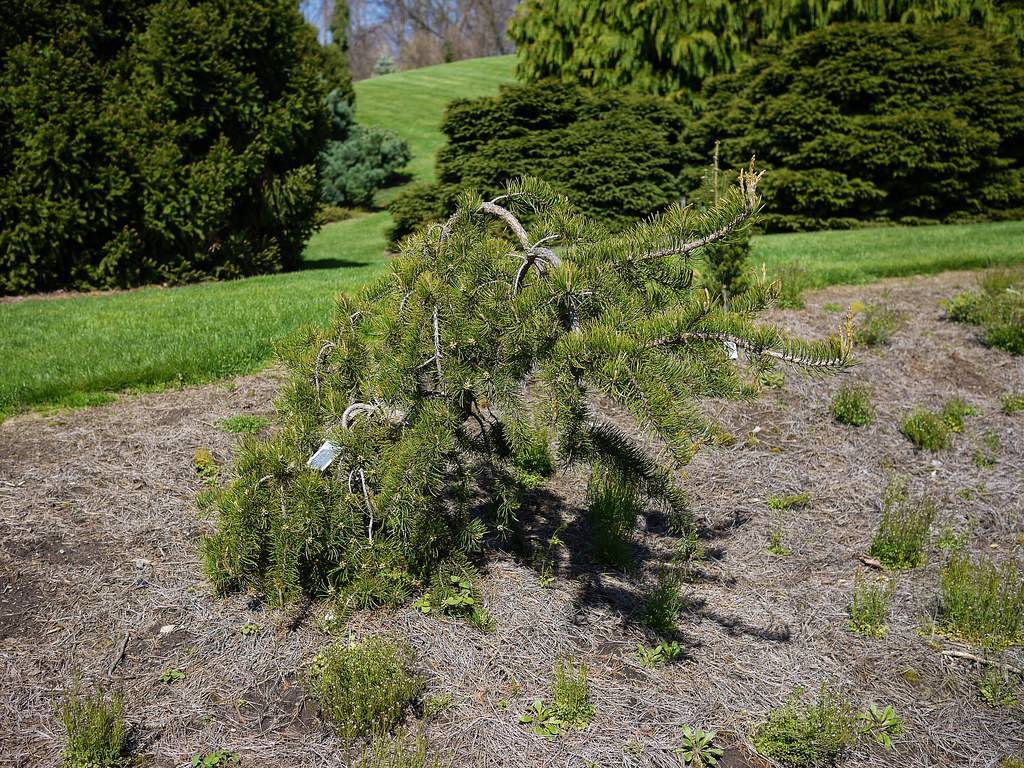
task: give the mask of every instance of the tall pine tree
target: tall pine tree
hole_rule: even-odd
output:
[[[280,429],[271,438],[243,440],[230,483],[207,499],[216,512],[216,531],[204,543],[205,568],[220,589],[254,588],[281,602],[303,594],[344,596],[350,606],[399,601],[445,568],[462,568],[487,533],[515,526],[522,493],[554,471],[554,465],[613,468],[646,496],[685,514],[685,499],[675,474],[717,430],[700,405],[705,398],[753,397],[759,373],[781,363],[823,373],[846,367],[851,344],[846,330],[820,341],[802,341],[754,320],[776,299],[776,286],[760,283],[727,306],[692,283],[692,267],[705,248],[742,234],[761,205],[753,167],[713,205],[702,210],[677,207],[613,236],[538,180],[515,180],[500,197],[487,201],[465,194],[454,216],[407,239],[389,274],[353,297],[341,296],[329,328],[305,330],[278,350],[290,376],[278,402]],[[617,424],[633,421],[658,447],[652,450]]]

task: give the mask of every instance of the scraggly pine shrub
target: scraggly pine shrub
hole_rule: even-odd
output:
[[[818,373],[846,367],[851,342],[846,332],[815,342],[800,341],[754,321],[777,296],[773,285],[757,285],[730,304],[729,311],[692,285],[691,264],[701,248],[744,226],[759,206],[756,174],[745,172],[717,206],[704,212],[676,209],[610,237],[601,225],[579,214],[546,184],[529,180],[511,183],[501,197],[488,202],[467,194],[453,217],[408,240],[388,275],[353,297],[342,296],[329,328],[304,330],[278,349],[290,376],[278,403],[282,426],[273,437],[244,437],[231,481],[213,501],[218,523],[203,547],[206,570],[220,590],[253,588],[280,602],[305,594],[334,595],[363,604],[403,601],[416,581],[423,585],[444,561],[460,561],[480,546],[487,529],[508,530],[551,440],[563,468],[598,463],[628,476],[645,496],[685,515],[685,498],[673,475],[716,430],[699,405],[703,398],[752,396],[759,373],[782,361]],[[664,449],[658,454],[631,438],[591,404],[598,394],[633,419]],[[308,468],[306,461],[328,437],[337,453],[326,472]],[[744,352],[747,365],[729,359],[727,340]]]
[[[303,246],[313,228],[319,193],[316,163],[326,132],[319,44],[292,0],[143,0],[102,4],[91,0],[60,0],[50,3],[5,3],[0,69],[0,294],[70,289],[123,287],[156,282],[172,283],[282,271],[300,265]]]
[[[812,32],[783,45],[767,47],[737,73],[708,81],[702,91],[706,101],[698,119],[689,124],[683,140],[690,152],[686,179],[689,190],[698,188],[704,160],[720,139],[723,167],[740,167],[753,153],[772,170],[765,187],[767,213],[760,221],[771,232],[850,227],[866,221],[911,223],[1012,218],[1019,218],[1024,210],[1024,65],[1013,41],[961,25],[843,24]]]

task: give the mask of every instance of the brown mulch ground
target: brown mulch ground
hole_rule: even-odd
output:
[[[348,625],[355,636],[381,631],[405,639],[416,649],[430,696],[451,695],[452,704],[422,724],[434,748],[461,766],[677,766],[672,754],[682,724],[720,730],[732,766],[768,765],[750,754],[749,731],[798,684],[813,691],[825,679],[843,687],[857,704],[893,704],[907,724],[891,755],[863,745],[846,755],[843,765],[994,766],[1004,755],[1024,756],[1024,721],[1020,712],[988,707],[978,697],[976,664],[942,655],[943,649],[967,648],[918,631],[935,612],[942,553],[933,545],[928,566],[899,576],[888,637],[875,641],[849,632],[846,615],[854,577],[877,523],[886,473],[908,473],[914,493],[927,492],[940,502],[935,529],[973,530],[970,549],[999,558],[1024,557],[1024,417],[1000,413],[999,395],[1024,389],[1024,360],[981,347],[972,328],[943,321],[938,302],[973,284],[972,274],[950,274],[810,293],[806,310],[776,313],[775,319],[801,334],[818,335],[834,328],[843,317],[824,305],[886,299],[906,313],[907,323],[886,349],[860,351],[860,364],[844,377],[873,387],[879,417],[873,426],[855,430],[832,422],[827,405],[840,382],[787,375],[784,389],[767,391],[761,402],[710,406],[737,440],[733,447],[703,451],[689,467],[686,481],[709,554],[697,582],[685,587],[689,607],[680,621],[687,660],[671,667],[643,670],[632,655],[638,641],[652,642],[638,622],[642,590],[670,552],[655,515],[637,542],[638,571],[628,575],[595,570],[583,547],[582,478],[562,478],[536,500],[535,535],[543,536],[562,520],[566,542],[554,584],[542,589],[537,571],[506,551],[487,552],[482,588],[497,629],[485,635],[462,622],[420,615],[414,608],[357,615]],[[327,638],[319,626],[326,604],[270,611],[254,596],[215,597],[201,575],[194,545],[211,523],[197,519],[192,453],[203,445],[227,463],[237,438],[219,429],[220,420],[239,413],[268,414],[279,379],[271,373],[228,384],[126,398],[112,405],[46,417],[28,414],[0,424],[0,766],[55,766],[63,737],[52,707],[75,677],[123,686],[138,751],[160,766],[187,764],[191,756],[223,748],[241,754],[247,766],[347,766],[342,744],[325,730],[301,692],[301,671]],[[588,664],[597,716],[589,729],[546,742],[516,723],[536,697],[549,699],[554,660],[570,655]],[[937,407],[954,394],[980,409],[948,452],[919,453],[898,433],[898,420],[916,404]],[[788,558],[765,553],[773,518],[766,497],[807,490],[813,505],[785,518]],[[971,460],[984,432],[996,431],[1003,447],[995,468],[977,468]],[[183,681],[161,685],[159,675],[170,667],[185,670]],[[256,636],[240,634],[247,621],[261,626]],[[1007,660],[1024,667],[1019,650]]]

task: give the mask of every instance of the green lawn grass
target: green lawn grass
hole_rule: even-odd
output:
[[[444,144],[444,138],[439,126],[448,102],[455,98],[470,98],[497,94],[500,84],[513,81],[514,55],[460,61],[376,77],[356,82],[356,115],[359,122],[378,125],[389,129],[408,142],[413,158],[407,169],[414,181],[431,181],[434,177],[434,160],[437,150]]]
[[[886,227],[763,236],[752,238],[752,259],[757,266],[764,262],[769,274],[792,273],[793,268],[800,270],[799,279],[805,288],[818,288],[830,285],[867,283],[880,278],[927,274],[956,269],[972,269],[1024,262],[1024,221],[960,225],[942,225],[915,227]]]
[[[363,216],[322,229],[307,246],[307,268],[293,273],[171,288],[148,288],[122,293],[90,294],[64,298],[27,299],[0,304],[0,420],[28,406],[77,406],[110,400],[109,392],[198,383],[259,370],[272,358],[272,343],[304,323],[325,323],[336,293],[355,289],[386,269],[385,232],[391,217],[385,212]]]

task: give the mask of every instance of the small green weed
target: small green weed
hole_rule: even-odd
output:
[[[963,433],[965,426],[966,417],[975,416],[979,413],[975,407],[968,404],[959,397],[956,397],[949,400],[944,404],[940,414],[950,432],[957,433]]]
[[[893,307],[887,298],[881,302],[866,305],[860,314],[854,333],[854,339],[857,343],[868,346],[880,346],[889,344],[894,333],[903,325],[904,315]]]
[[[887,634],[886,622],[895,585],[891,581],[885,585],[867,582],[858,571],[855,575],[853,597],[850,607],[850,616],[849,625],[852,631],[869,637],[880,638]]]
[[[241,764],[241,757],[235,753],[224,750],[217,750],[217,751],[200,755],[196,755],[191,758],[191,764],[192,768],[227,768],[230,766],[236,766]]]
[[[324,718],[334,724],[342,737],[349,741],[361,736],[380,736],[392,730],[400,721],[405,710],[423,689],[423,680],[410,670],[414,657],[408,647],[380,638],[370,638],[361,643],[346,644],[337,640],[315,656],[307,677],[307,688],[320,705]]]
[[[220,472],[217,463],[210,450],[205,447],[200,447],[195,450],[193,458],[193,463],[198,476],[207,484],[217,484]]]
[[[461,568],[454,572],[449,568],[440,568],[434,575],[430,589],[412,604],[423,614],[442,613],[463,618],[481,630],[488,631],[493,630],[493,619],[480,601],[473,580],[472,569]]]
[[[645,593],[644,600],[643,622],[655,632],[663,636],[670,636],[678,632],[677,618],[683,604],[679,591],[680,584],[678,578],[669,571],[664,570],[659,573],[657,581],[654,586]]]
[[[123,695],[115,691],[108,699],[100,687],[96,688],[94,694],[82,694],[77,682],[58,707],[58,714],[67,734],[67,739],[61,758],[61,768],[120,768],[126,764],[127,730],[124,715]]]
[[[451,694],[439,694],[426,697],[423,702],[423,719],[429,719],[446,711],[454,705],[455,699]]]
[[[552,692],[553,698],[553,708],[558,718],[567,728],[584,729],[594,717],[595,711],[591,698],[586,666],[581,664],[577,667],[569,660],[557,663],[555,671],[555,680]]]
[[[637,520],[641,510],[639,489],[635,483],[621,473],[604,467],[595,467],[590,479],[587,495],[590,520],[593,527],[593,542],[595,558],[604,565],[620,569],[626,569],[632,561],[632,543]]]
[[[994,270],[983,273],[979,280],[979,290],[961,294],[946,304],[947,317],[952,320],[981,326],[983,330],[983,342],[990,347],[1002,349],[1014,355],[1024,355],[1024,268],[1017,267],[1012,269]]]
[[[258,634],[260,628],[259,625],[251,622],[248,622],[242,626],[241,630],[241,634],[245,636],[250,636]]]
[[[404,734],[399,734],[394,738],[379,735],[373,738],[370,748],[357,764],[355,768],[442,768],[441,761],[429,756],[429,745],[423,734],[417,734],[411,743]]]
[[[1020,707],[1019,687],[1012,678],[1011,674],[1005,668],[1001,670],[991,666],[987,666],[979,678],[978,685],[980,698],[991,707],[1000,708],[1015,709]]]
[[[880,708],[872,702],[867,710],[859,714],[857,718],[859,724],[858,735],[863,736],[869,736],[887,751],[892,749],[892,737],[902,735],[904,728],[903,719],[896,714],[894,708],[890,705]]]
[[[1001,398],[1001,408],[1002,412],[1008,415],[1024,412],[1024,393],[1006,393]]]
[[[682,747],[675,750],[685,766],[690,766],[694,768],[707,768],[711,766],[715,766],[724,753],[723,749],[715,745],[714,741],[717,736],[717,732],[713,730],[706,732],[699,729],[693,729],[688,725],[684,725],[682,731]]]
[[[911,414],[904,418],[900,425],[900,432],[918,448],[934,452],[948,448],[950,444],[950,430],[942,416],[919,407],[912,410]]]
[[[870,391],[866,386],[848,385],[844,384],[838,390],[832,401],[832,412],[835,419],[840,423],[851,426],[864,426],[872,424],[875,419],[875,411],[870,399]]]
[[[185,673],[183,670],[175,668],[171,668],[163,671],[159,678],[159,682],[165,684],[169,684],[176,682],[185,678]]]
[[[796,494],[792,494],[784,496],[773,496],[768,498],[767,503],[772,510],[784,511],[808,508],[811,502],[811,496],[809,492],[804,491]]]
[[[553,738],[561,733],[565,725],[557,715],[554,709],[546,707],[540,699],[535,699],[526,713],[520,716],[519,720],[520,724],[529,724],[534,733],[545,738]]]
[[[857,740],[856,715],[850,702],[834,688],[823,684],[816,703],[805,702],[803,691],[798,688],[781,707],[771,712],[767,721],[756,727],[753,734],[754,747],[760,755],[800,768],[833,763],[843,751]]]
[[[637,644],[636,656],[641,665],[646,668],[652,668],[673,663],[683,657],[683,650],[677,641],[667,642],[663,641],[650,648],[642,644]]]
[[[887,568],[895,570],[906,570],[922,566],[926,559],[925,549],[931,524],[935,518],[936,510],[934,502],[926,497],[909,499],[907,478],[900,476],[889,479],[883,497],[883,509],[879,527],[870,547],[870,554],[877,559]]]
[[[769,545],[766,550],[769,553],[776,556],[789,556],[793,552],[784,544],[785,534],[785,522],[784,513],[781,509],[776,511],[774,523],[769,533]]]
[[[962,531],[958,532],[949,526],[944,526],[938,538],[937,543],[938,548],[944,552],[949,553],[963,550],[967,545],[970,535],[970,531]]]
[[[950,634],[986,648],[997,650],[1024,642],[1024,577],[1014,560],[998,565],[988,558],[972,559],[964,553],[953,553],[942,572],[941,587],[940,621],[944,630]]]
[[[988,430],[981,438],[980,443],[972,456],[974,465],[980,469],[990,468],[996,465],[998,462],[1001,449],[1001,442],[998,433],[993,430]]]
[[[262,416],[250,415],[239,415],[227,418],[221,421],[220,427],[224,432],[239,434],[250,434],[258,432],[268,425],[270,422],[268,418]]]
[[[556,553],[559,548],[564,547],[564,541],[559,537],[568,525],[562,522],[555,530],[549,538],[542,544],[537,546],[534,555],[534,560],[539,572],[540,587],[546,588],[555,582]]]
[[[695,567],[696,563],[705,557],[705,549],[696,531],[691,529],[679,539],[671,561],[680,567],[681,577],[684,581],[692,582],[697,580],[698,576]]]

